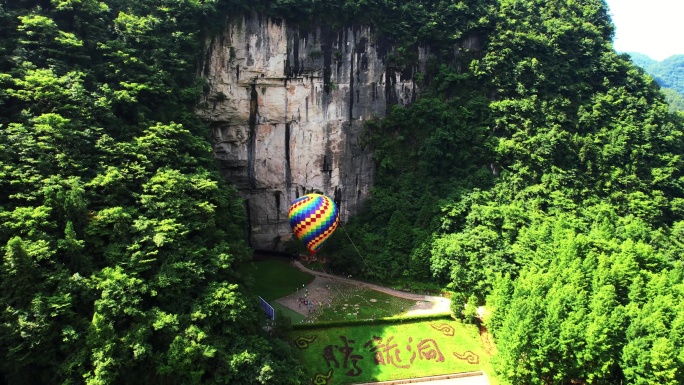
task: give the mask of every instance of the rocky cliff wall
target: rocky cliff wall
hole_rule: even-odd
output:
[[[386,59],[393,49],[376,44],[370,28],[361,26],[332,31],[322,26],[307,31],[289,26],[283,21],[252,15],[230,20],[224,32],[208,41],[201,74],[209,82],[209,89],[199,111],[201,116],[212,123],[214,152],[225,178],[236,185],[246,201],[251,245],[256,248],[278,250],[292,236],[286,216],[290,203],[302,194],[315,191],[330,196],[338,203],[343,223],[358,210],[360,203],[369,196],[374,177],[374,167],[371,154],[361,143],[364,121],[376,117],[383,117],[393,104],[408,104],[415,99],[417,90],[414,82],[386,65]],[[424,59],[425,51],[418,53]]]

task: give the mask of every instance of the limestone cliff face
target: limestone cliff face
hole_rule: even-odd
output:
[[[239,19],[233,19],[221,35],[214,36],[208,43],[200,74],[209,81],[209,89],[199,111],[202,117],[212,122],[214,151],[226,179],[236,185],[246,200],[252,247],[277,250],[292,236],[286,216],[290,203],[303,194],[314,191],[328,195],[338,203],[342,222],[358,210],[360,203],[368,197],[374,178],[374,167],[370,152],[361,145],[364,120],[385,116],[387,109],[395,104],[406,104],[415,99],[417,90],[412,80],[402,79],[402,74],[387,67],[385,60],[391,49],[373,43],[373,35],[368,27],[354,27],[332,31],[323,26],[306,31],[289,26],[283,21],[249,15]]]

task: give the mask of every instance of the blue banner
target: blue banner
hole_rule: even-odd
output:
[[[269,304],[264,299],[259,296],[260,304],[260,306],[264,311],[270,318],[272,320],[274,320],[275,316],[274,308]]]

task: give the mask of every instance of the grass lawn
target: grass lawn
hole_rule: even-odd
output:
[[[330,273],[330,271],[326,271],[326,270],[322,264],[318,261],[317,262],[309,263],[304,263],[303,265],[307,268],[311,270],[327,273]]]
[[[396,297],[370,289],[360,288],[356,286],[342,283],[335,283],[331,291],[331,301],[330,306],[323,305],[315,311],[311,318],[315,321],[334,321],[352,319],[372,319],[395,316],[403,313],[416,303],[416,301]]]
[[[303,315],[294,311],[279,303],[274,301],[270,302],[273,307],[276,313],[276,319],[279,315],[278,312],[281,312],[282,316],[290,318],[291,323],[299,323],[303,321],[306,317]]]
[[[273,259],[252,262],[252,273],[255,280],[253,291],[267,301],[272,301],[290,294],[313,280],[314,276],[299,270],[292,266],[287,260]]]
[[[293,330],[291,335],[299,350],[301,360],[313,383],[330,385],[392,380],[482,370],[487,374],[492,384],[497,385],[498,381],[494,376],[489,354],[483,348],[477,327],[448,319],[435,320],[409,323],[364,325],[318,329]]]

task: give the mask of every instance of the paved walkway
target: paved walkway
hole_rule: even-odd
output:
[[[415,305],[408,309],[406,315],[431,314],[446,313],[450,311],[450,299],[442,297],[422,295],[396,290],[378,285],[308,269],[300,261],[294,261],[293,265],[300,270],[315,276],[314,281],[300,290],[305,290],[306,298],[311,301],[316,305],[325,306],[333,295],[330,291],[332,281],[344,283],[385,293],[393,296],[416,301]],[[309,309],[301,304],[298,299],[305,294],[300,291],[279,299],[278,298],[277,302],[307,317]]]
[[[489,385],[489,381],[485,373],[481,371],[476,372],[454,373],[454,374],[417,378],[377,382],[372,383],[354,384],[355,385],[401,385],[405,384],[416,385]]]
[[[449,302],[449,299],[442,297],[421,295],[419,294],[410,293],[385,287],[379,285],[330,274],[317,271],[306,268],[300,261],[295,260],[292,264],[300,270],[320,277],[336,279],[340,281],[382,292],[393,296],[408,299],[433,301],[440,302],[444,301]]]

